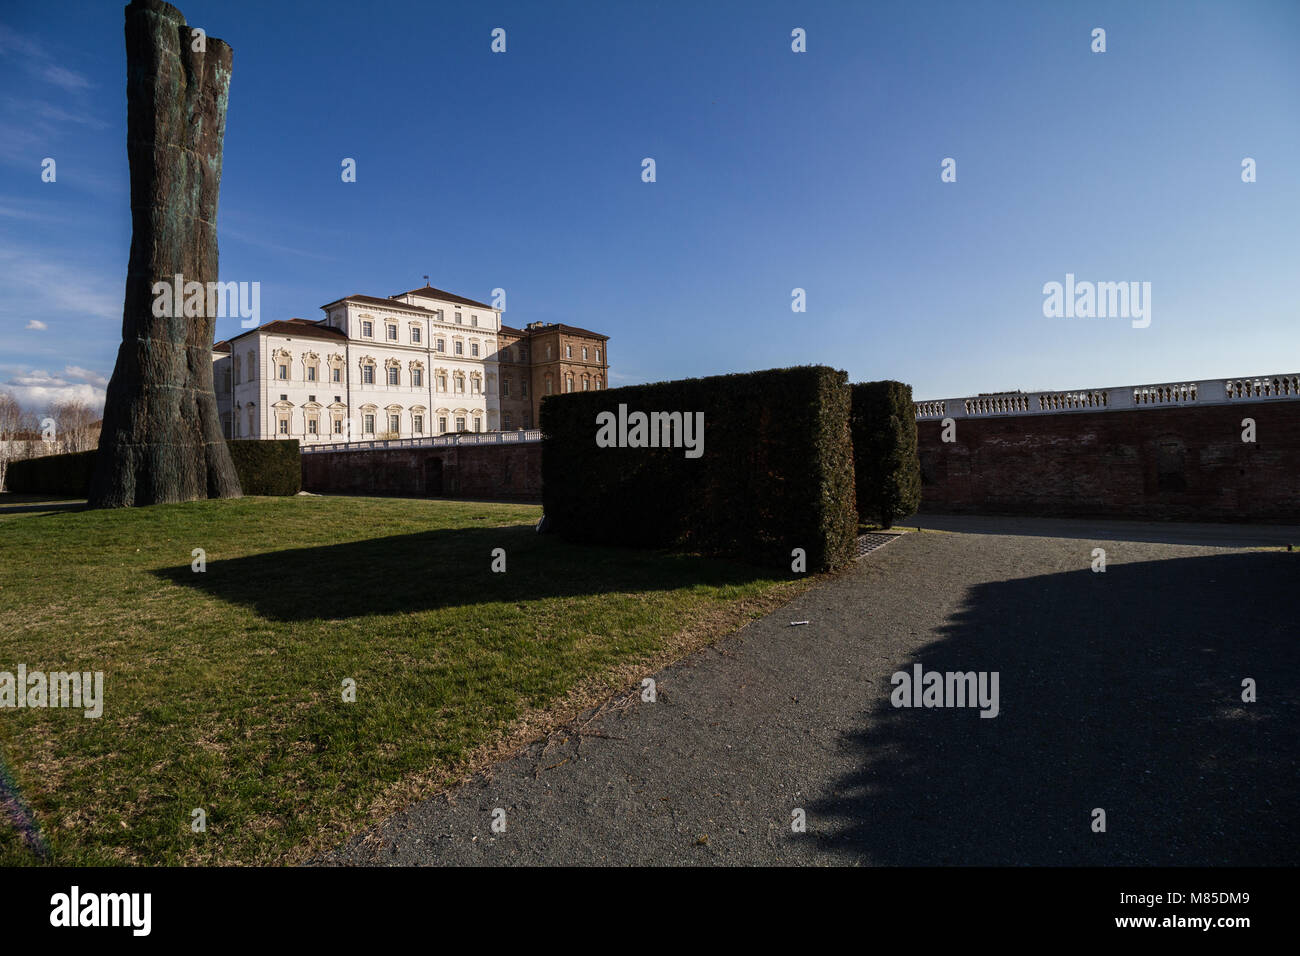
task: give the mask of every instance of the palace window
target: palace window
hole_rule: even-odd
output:
[[[413,417],[413,431],[418,434],[423,432],[423,428],[424,420],[423,415],[415,414]]]
[[[438,376],[438,390],[442,392],[447,392],[447,377],[444,373]]]
[[[596,361],[599,362],[601,361],[601,349],[597,347],[595,351],[596,355]]]
[[[397,332],[397,326],[394,324],[387,324],[387,340],[396,342],[398,337]]]
[[[473,422],[473,429],[476,433],[481,431],[481,418],[477,417],[474,417]]]
[[[502,378],[502,394],[505,398],[510,396],[510,380],[507,378]]]
[[[573,355],[572,350],[572,345],[566,345],[566,358],[572,359]]]
[[[522,379],[520,385],[520,394],[521,398],[528,398],[528,383],[527,379]]]
[[[463,355],[464,351],[464,344],[460,341],[456,341],[454,344],[454,355]]]
[[[510,429],[512,425],[512,417],[510,413],[505,413],[503,416],[503,424],[505,429]]]
[[[475,314],[471,314],[471,325],[477,328],[478,324],[478,316]]]
[[[282,363],[277,365],[277,377],[281,380],[288,380],[288,365]]]
[[[473,378],[471,381],[471,390],[473,394],[480,394],[480,386],[481,384],[479,378]]]
[[[421,329],[417,326],[413,326],[411,329],[411,339],[412,343],[421,343]]]
[[[462,415],[455,418],[456,426],[456,431],[465,431],[465,419]]]
[[[331,380],[336,383],[341,381],[341,369],[335,367],[331,369]]]
[[[389,431],[395,434],[400,432],[400,416],[397,414],[391,414],[388,416],[389,424]]]
[[[375,370],[373,365],[368,364],[362,367],[363,379],[363,384],[374,384],[374,372]]]
[[[368,320],[363,320],[361,325],[362,337],[373,337],[373,323]]]
[[[582,349],[582,357],[584,361],[588,361],[588,348],[584,346]]]
[[[399,371],[397,367],[389,367],[387,370],[387,381],[389,386],[395,386],[399,384]]]
[[[363,417],[363,429],[364,433],[370,434],[374,433],[375,417],[373,413],[366,413]]]
[[[478,343],[471,343],[471,354],[474,358],[479,356],[479,347]]]
[[[457,311],[454,315],[456,325],[457,324],[463,324],[463,318],[461,312]]]
[[[318,434],[318,421],[314,418],[310,418],[307,420],[308,432],[309,434],[314,435]]]
[[[440,352],[445,352],[445,340],[442,338],[437,338],[435,341],[435,351]]]
[[[289,421],[285,418],[280,418],[278,421],[278,430],[280,435],[287,435],[289,432]]]
[[[566,392],[571,393],[573,392],[573,384],[574,382],[572,374],[568,374],[566,377]]]
[[[441,415],[438,419],[438,424],[439,434],[444,434],[447,430],[447,418]]]
[[[333,430],[334,434],[342,434],[342,419],[336,418],[333,422]]]
[[[412,383],[413,387],[422,387],[423,381],[423,370],[419,368],[412,369]]]
[[[316,381],[317,369],[315,365],[306,367],[306,380],[310,382]]]

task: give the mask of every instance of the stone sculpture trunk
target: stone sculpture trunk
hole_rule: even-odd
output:
[[[240,495],[239,481],[223,435],[213,387],[212,348],[216,319],[206,298],[202,315],[184,315],[184,308],[157,315],[155,283],[198,282],[207,290],[218,277],[217,209],[232,52],[225,42],[193,33],[179,10],[160,0],[134,0],[125,9],[128,113],[127,144],[130,168],[133,233],[125,292],[122,342],[108,388],[99,451],[89,497],[90,507],[118,507]]]

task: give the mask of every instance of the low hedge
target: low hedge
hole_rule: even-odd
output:
[[[921,499],[921,476],[917,448],[917,432],[911,386],[895,381],[882,381],[851,385],[851,427],[856,483],[857,510],[864,520],[876,520],[885,528],[890,528],[895,520],[915,514]]]
[[[14,461],[8,464],[5,473],[5,490],[15,493],[61,495],[78,498],[85,497],[89,487],[97,452],[91,450],[82,452],[51,455]]]
[[[298,441],[294,439],[281,440],[234,440],[227,443],[245,495],[291,496],[301,491],[301,467]],[[97,451],[39,457],[9,463],[5,476],[6,490],[15,493],[61,495],[85,498],[89,488]]]
[[[857,529],[849,422],[849,395],[845,373],[823,366],[805,366],[544,397],[541,408],[543,491],[546,529],[578,542],[678,549],[739,558],[755,563],[791,569],[793,548],[805,550],[808,571],[834,569],[852,560]],[[627,413],[704,413],[703,444],[700,457],[688,458],[683,447],[599,447],[597,438],[602,412],[617,416],[622,405]],[[627,422],[629,439],[636,439],[635,419]]]
[[[227,443],[240,481],[242,493],[246,495],[291,496],[302,490],[302,470],[299,443],[297,439],[278,439],[274,440],[234,440]]]

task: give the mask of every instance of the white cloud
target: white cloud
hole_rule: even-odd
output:
[[[25,327],[26,330],[35,330],[39,331],[46,330],[48,327],[47,323],[34,319],[28,321],[27,325]]]
[[[108,378],[97,372],[76,366],[65,366],[64,375],[69,378],[76,379],[93,384],[97,386],[106,388],[109,382]]]
[[[76,400],[85,402],[98,410],[102,409],[105,399],[105,388],[89,381],[73,382],[68,379],[82,377],[107,384],[103,377],[76,367],[69,367],[66,372],[71,373],[67,378],[51,375],[47,371],[34,369],[14,376],[7,382],[0,383],[0,391],[7,392],[26,408],[40,409],[52,403]]]
[[[94,85],[83,75],[58,65],[53,54],[38,42],[0,23],[0,53],[10,55],[30,71],[51,83],[69,91],[78,91]]]
[[[121,317],[121,277],[102,273],[97,274],[84,264],[71,261],[52,251],[46,255],[34,254],[30,245],[22,246],[0,242],[0,304],[0,315],[27,315],[53,312],[113,320]]]
[[[76,91],[91,87],[90,81],[80,74],[56,65],[47,65],[41,74],[46,80],[69,91]]]

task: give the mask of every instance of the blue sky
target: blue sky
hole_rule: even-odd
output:
[[[321,316],[318,306],[350,293],[393,295],[424,282],[482,300],[504,287],[509,325],[558,320],[610,334],[611,385],[806,363],[835,364],[857,380],[901,378],[923,399],[1008,389],[1071,388],[1300,370],[1300,3],[377,3],[192,1],[179,4],[189,22],[232,44],[234,55],[219,221],[222,280],[261,282],[262,320]],[[0,5],[0,384],[31,404],[64,396],[99,397],[115,360],[130,234],[121,2]],[[1151,326],[1136,330],[1127,319],[1044,318],[1044,282],[1079,280],[1151,282]],[[357,159],[357,183],[341,182],[342,158]],[[42,158],[57,160],[57,183],[41,182]],[[957,182],[939,181],[944,157],[957,160]],[[1243,157],[1256,160],[1258,182],[1241,182]],[[642,158],[655,158],[657,182],[641,182]],[[494,27],[506,29],[506,53],[489,50]],[[807,53],[791,52],[793,28],[807,31]],[[1106,29],[1106,53],[1090,51],[1093,28]],[[806,289],[807,312],[791,312],[793,288]]]

